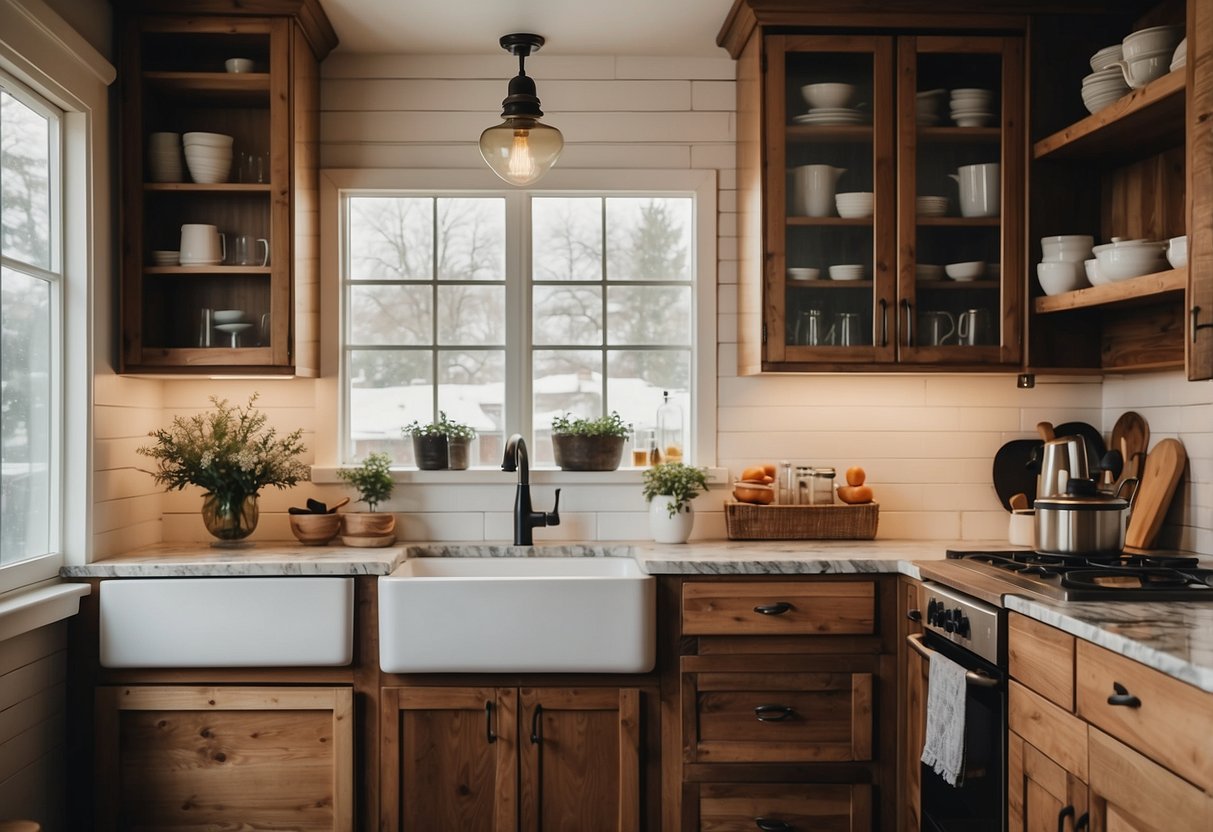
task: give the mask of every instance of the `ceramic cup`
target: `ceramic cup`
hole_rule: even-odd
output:
[[[1035,529],[1035,511],[1030,509],[1013,510],[1010,516],[1008,534],[1008,542],[1012,545],[1034,547],[1036,542]]]
[[[219,265],[226,259],[226,241],[216,226],[203,224],[186,224],[181,226],[180,261],[181,265]]]
[[[997,217],[1000,212],[1000,163],[986,163],[961,166],[956,174],[948,175],[958,183],[960,208],[962,217]]]

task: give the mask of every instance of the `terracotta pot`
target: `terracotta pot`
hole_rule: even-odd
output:
[[[444,435],[420,435],[414,434],[412,438],[415,462],[420,470],[442,470],[448,468],[448,438]]]
[[[563,470],[582,471],[613,471],[619,467],[625,442],[625,437],[561,435],[553,434],[552,440],[556,464]]]
[[[342,541],[346,546],[370,548],[386,547],[395,543],[395,534],[396,518],[394,514],[383,512],[349,512],[341,515]]]

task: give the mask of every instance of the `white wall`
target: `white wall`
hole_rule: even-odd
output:
[[[1013,376],[897,375],[737,377],[737,276],[734,63],[728,59],[539,56],[527,61],[550,122],[560,127],[568,141],[559,166],[572,169],[713,169],[718,176],[717,463],[736,472],[748,464],[779,459],[866,468],[881,505],[880,538],[994,539],[1004,537],[1007,525],[990,480],[993,454],[1008,439],[1033,436],[1037,421],[1086,421],[1109,430],[1124,399],[1144,408],[1157,386],[1208,396],[1209,385],[1186,385],[1168,375],[1100,384],[1099,380],[1039,379],[1036,389],[1016,390]],[[476,139],[496,119],[512,64],[505,54],[489,56],[331,56],[322,67],[322,168],[480,168]],[[147,463],[132,453],[147,428],[207,405],[212,391],[241,402],[256,388],[273,423],[287,430],[302,424],[309,433],[333,419],[326,382],[216,382],[186,380],[164,382],[159,415],[154,392],[125,390],[111,402],[115,434],[108,437],[112,505],[106,506],[118,524],[130,505],[142,519],[98,534],[99,551],[141,542],[156,533],[155,488],[130,467]],[[453,473],[399,486],[389,507],[400,513],[401,535],[408,539],[460,540],[508,539],[513,487],[509,475]],[[648,534],[637,481],[618,484],[575,482],[562,492],[562,526],[536,531],[537,539],[636,539]],[[348,493],[339,485],[306,485],[295,492],[263,491],[257,539],[288,538],[285,509],[311,495],[327,501]],[[198,514],[200,495],[193,490],[163,496],[163,539],[206,541]],[[1191,531],[1184,536],[1213,554],[1208,487],[1192,486],[1182,499],[1202,499],[1179,515]],[[697,537],[723,537],[722,488],[698,501]],[[541,508],[551,503],[551,479],[537,474],[534,499]]]

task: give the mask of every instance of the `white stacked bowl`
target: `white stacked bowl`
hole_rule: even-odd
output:
[[[1141,54],[1133,58],[1127,58],[1124,60],[1126,80],[1131,88],[1137,89],[1167,74],[1170,70],[1173,51],[1168,49],[1155,52]]]
[[[802,86],[801,91],[803,97],[810,108],[847,108],[854,93],[854,85],[843,83],[815,83]]]
[[[828,269],[829,279],[841,281],[859,280],[864,277],[865,267],[861,264],[847,264],[843,265],[831,265]]]
[[[1089,111],[1093,113],[1107,106],[1128,93],[1130,89],[1119,66],[1114,66],[1110,68],[1102,69],[1084,77],[1082,84],[1082,97],[1085,105]]]
[[[973,88],[954,89],[951,94],[951,115],[954,122],[963,127],[971,127],[986,126],[993,122],[995,116],[992,110],[993,92],[989,90]]]
[[[1098,269],[1098,261],[1095,257],[1084,261],[1084,267],[1087,280],[1093,286],[1103,285],[1110,282],[1101,275]]]
[[[986,270],[986,263],[982,261],[965,261],[945,265],[944,270],[946,275],[953,280],[964,282],[975,280],[984,275]]]
[[[1176,48],[1184,37],[1184,27],[1180,25],[1164,25],[1147,28],[1130,33],[1122,41],[1122,47],[1123,59],[1130,62],[1146,55],[1160,52],[1173,53]]]
[[[148,179],[153,182],[181,182],[183,178],[181,143],[179,134],[171,132],[156,132],[149,135],[147,145]]]
[[[227,182],[230,174],[233,138],[222,134],[198,132],[185,133],[184,139],[186,163],[192,179],[197,183],[210,184]]]
[[[1120,240],[1114,237],[1112,243],[1094,247],[1094,252],[1098,262],[1098,271],[1104,279],[1115,282],[1167,270],[1168,264],[1164,257],[1165,243],[1146,240]]]
[[[1087,283],[1083,262],[1042,262],[1037,265],[1038,280],[1045,295],[1055,295],[1083,288]]]
[[[1092,250],[1094,239],[1091,235],[1056,235],[1041,238],[1043,257],[1037,268],[1038,281],[1047,296],[1082,288],[1088,285],[1087,272],[1083,262],[1093,257]]]
[[[1092,71],[1096,72],[1116,66],[1123,56],[1121,43],[1117,43],[1097,51],[1089,60]]]
[[[1071,262],[1080,263],[1092,257],[1093,237],[1089,235],[1055,235],[1041,238],[1043,262]]]
[[[861,218],[872,217],[874,210],[874,194],[870,192],[837,193],[835,199],[838,216],[845,218]]]
[[[1168,240],[1166,255],[1167,260],[1173,268],[1182,268],[1187,266],[1188,262],[1188,254],[1187,235],[1182,235]]]
[[[945,196],[920,196],[916,198],[916,210],[919,216],[928,217],[937,217],[946,215],[948,207],[948,198]]]
[[[1173,54],[1169,69],[1173,71],[1186,65],[1187,49],[1187,39],[1185,37],[1176,48]]]

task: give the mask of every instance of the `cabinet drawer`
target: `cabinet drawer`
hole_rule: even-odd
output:
[[[749,582],[713,581],[684,583],[682,594],[682,632],[687,635],[864,635],[875,633],[875,584],[870,581],[781,582],[777,581]]]
[[[1068,711],[1074,709],[1074,637],[1062,631],[1016,613],[1010,613],[1009,620],[1008,658],[1010,674],[1029,688]]]
[[[1048,757],[1082,780],[1086,781],[1088,768],[1087,751],[1087,726],[1078,718],[1013,680],[1008,686],[1008,719],[1010,729]]]
[[[1077,660],[1077,709],[1081,717],[1207,791],[1213,791],[1213,746],[1209,739],[1213,734],[1213,695],[1171,678],[1155,670],[1084,641],[1079,641]],[[1115,704],[1108,699],[1117,695],[1124,704]]]
[[[1092,812],[1092,829],[1121,830],[1140,832],[1176,832],[1180,830],[1213,830],[1213,798],[1097,729],[1090,730],[1090,792]]]
[[[763,818],[771,824],[767,828],[778,828],[781,821],[789,830],[817,830],[821,832],[868,832],[871,828],[871,787],[867,785],[823,785],[795,784],[702,784],[699,789],[699,831],[704,832],[752,832],[759,827],[757,822]]]
[[[790,672],[766,673],[705,672],[684,676],[684,713],[689,715],[687,752],[691,762],[786,762],[863,761],[871,759],[873,726],[871,673],[804,673]]]

